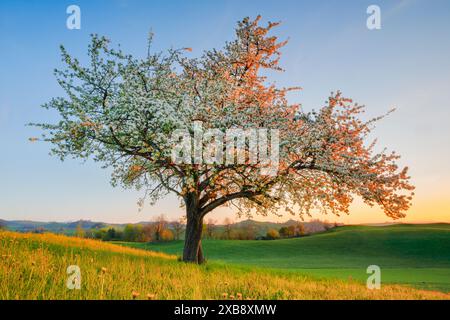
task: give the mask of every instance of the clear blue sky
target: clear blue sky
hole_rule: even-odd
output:
[[[48,156],[49,145],[29,142],[27,138],[38,135],[37,129],[24,126],[29,122],[53,121],[57,117],[38,106],[61,93],[52,73],[53,68],[61,66],[58,46],[63,43],[71,53],[84,61],[91,32],[105,35],[128,52],[139,55],[145,54],[147,33],[151,27],[155,33],[155,45],[160,49],[175,47],[192,47],[194,56],[204,49],[223,46],[224,41],[231,39],[236,21],[246,16],[262,15],[264,20],[284,22],[275,32],[282,38],[290,38],[280,64],[288,71],[271,78],[281,85],[301,85],[304,92],[291,96],[292,102],[300,102],[308,109],[321,106],[330,91],[338,89],[368,107],[368,115],[379,115],[396,105],[397,112],[380,123],[376,132],[381,144],[403,155],[402,163],[410,166],[413,180],[417,187],[417,198],[407,221],[450,221],[450,63],[450,0],[374,1],[216,1],[125,1],[35,1],[1,0],[0,8],[0,219],[68,220],[85,219],[119,222],[148,220],[153,215],[164,213],[173,218],[183,213],[173,196],[139,213],[136,204],[139,192],[112,188],[109,184],[109,172],[93,162],[81,163],[78,159],[62,163],[56,158]],[[379,209],[368,209],[356,204],[351,216],[339,220],[346,222],[387,221]],[[371,4],[380,5],[382,17],[382,29],[369,31],[366,27],[366,8]],[[72,3],[81,7],[81,30],[67,30],[66,25],[66,7]],[[221,219],[228,212],[222,211],[214,216]]]

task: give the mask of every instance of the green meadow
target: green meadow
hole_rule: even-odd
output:
[[[280,269],[267,269],[243,263],[236,265],[211,260],[207,263],[199,266],[178,261],[175,256],[98,241],[52,234],[37,234],[0,231],[0,299],[36,299],[40,300],[69,299],[152,299],[229,299],[233,300],[290,299],[450,299],[450,295],[437,291],[421,290],[402,285],[388,284],[383,285],[380,290],[369,290],[364,283],[353,279],[338,279],[309,275],[299,272],[287,272]],[[80,290],[67,287],[73,280],[69,266],[78,266],[80,274]],[[270,245],[276,245],[275,241]]]
[[[324,233],[299,238],[276,240],[202,240],[205,255],[209,262],[216,262],[238,266],[255,266],[273,270],[277,272],[311,275],[317,278],[330,279],[348,279],[365,282],[368,276],[366,270],[369,265],[376,265],[380,267],[382,284],[401,284],[423,289],[450,292],[450,224],[437,224],[415,225],[403,224],[377,227],[367,226],[346,226],[336,228]],[[123,245],[181,256],[183,245],[182,241],[164,243],[120,243]]]

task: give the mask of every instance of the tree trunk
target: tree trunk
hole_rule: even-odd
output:
[[[187,262],[200,263],[204,262],[203,251],[201,246],[201,242],[202,230],[203,219],[198,217],[192,217],[187,219],[187,223],[186,230],[184,247],[183,256],[183,261]]]
[[[201,240],[200,240],[198,252],[197,257],[197,262],[198,264],[202,264],[205,260],[204,258],[202,245]]]
[[[183,255],[183,261],[187,262],[196,263],[200,264],[204,262],[203,252],[201,244],[202,231],[203,227],[203,217],[199,214],[198,210],[197,201],[192,201],[192,199],[187,199],[186,203],[187,223],[185,235],[185,239]]]

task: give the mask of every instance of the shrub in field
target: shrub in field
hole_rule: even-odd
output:
[[[274,229],[269,229],[267,232],[266,237],[268,240],[272,240],[279,239],[280,237],[280,235],[278,231]]]
[[[160,241],[170,241],[174,240],[174,235],[172,231],[168,229],[165,229],[161,231]]]

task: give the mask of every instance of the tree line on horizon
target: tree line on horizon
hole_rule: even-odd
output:
[[[81,221],[70,223],[69,225],[77,224],[73,229],[60,227],[56,230],[39,225],[32,228],[28,224],[26,229],[20,230],[10,227],[6,221],[0,221],[0,229],[36,233],[52,233],[69,235],[83,238],[107,241],[146,242],[160,242],[178,240],[184,240],[186,224],[185,218],[183,217],[177,220],[170,221],[163,215],[159,215],[149,222],[145,222],[134,224],[118,225],[107,225],[103,223],[89,223],[85,221]],[[332,223],[315,219],[307,222],[303,222],[292,220],[282,223],[259,222],[251,220],[236,222],[229,218],[225,218],[220,225],[216,220],[211,218],[203,223],[203,239],[226,240],[272,240],[282,238],[291,238],[300,237],[319,232],[322,232],[339,225],[336,222]]]
[[[226,240],[273,240],[281,238],[292,238],[305,236],[309,234],[325,231],[339,225],[336,223],[331,223],[314,220],[306,224],[301,222],[294,222],[287,225],[283,225],[279,228],[272,226],[267,228],[261,227],[254,223],[245,223],[241,224],[233,222],[230,218],[225,218],[222,224],[217,224],[217,220],[209,219],[203,224],[203,239]],[[167,221],[164,215],[160,215],[151,222],[146,224],[128,224],[122,228],[113,227],[93,228],[86,230],[79,224],[76,229],[74,235],[78,237],[96,239],[107,241],[148,242],[164,242],[184,239],[186,225],[183,218],[173,221]]]

